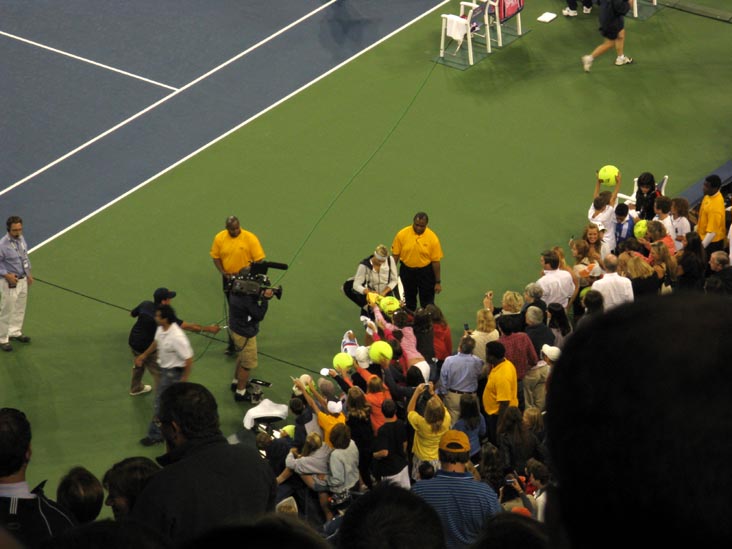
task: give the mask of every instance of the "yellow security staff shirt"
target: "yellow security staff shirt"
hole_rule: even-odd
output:
[[[243,268],[248,266],[251,262],[263,260],[265,256],[263,249],[257,237],[252,233],[242,229],[240,233],[236,238],[232,238],[226,229],[216,234],[211,248],[210,255],[213,259],[220,259],[222,263],[223,268],[226,273],[237,273]]]
[[[704,196],[701,205],[699,213],[699,218],[697,226],[697,232],[703,240],[707,232],[716,232],[715,236],[711,242],[717,242],[724,239],[727,231],[726,229],[724,199],[721,192],[717,192],[714,196]]]
[[[439,240],[436,234],[428,226],[423,234],[417,236],[411,224],[397,233],[392,244],[392,253],[399,256],[401,262],[408,267],[413,268],[421,268],[431,264],[430,263],[442,260],[443,254]]]

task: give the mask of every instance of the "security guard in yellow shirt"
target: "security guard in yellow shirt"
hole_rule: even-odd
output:
[[[429,220],[428,215],[424,212],[419,212],[414,216],[412,225],[405,227],[396,234],[392,244],[392,254],[396,262],[401,261],[400,276],[404,291],[404,298],[407,309],[415,312],[417,305],[417,295],[419,295],[420,306],[423,307],[434,302],[435,294],[441,292],[440,262],[443,256],[442,250],[439,239],[435,233],[427,227]]]

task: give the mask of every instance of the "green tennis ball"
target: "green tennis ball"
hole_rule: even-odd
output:
[[[647,220],[643,219],[636,222],[633,229],[636,239],[640,239],[645,237],[647,229]]]
[[[384,341],[381,340],[373,342],[369,349],[369,356],[372,362],[377,364],[381,363],[382,359],[386,358],[387,360],[391,360],[393,355],[393,350],[390,344]]]
[[[601,181],[603,185],[614,187],[616,183],[616,177],[619,173],[620,170],[615,166],[611,165],[605,165],[599,170],[598,175],[598,179]]]
[[[380,309],[387,314],[391,314],[401,308],[401,305],[398,299],[392,296],[386,296],[380,300],[379,305]]]
[[[346,370],[353,365],[353,357],[349,353],[341,352],[336,354],[333,358],[333,367],[337,370]]]
[[[295,435],[295,425],[286,425],[280,429],[283,433],[287,434],[290,438],[294,439]]]

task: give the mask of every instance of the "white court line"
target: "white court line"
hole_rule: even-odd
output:
[[[452,0],[443,0],[442,2],[371,45],[291,93],[223,134],[154,175],[101,207],[30,249],[29,253],[39,249],[79,225],[145,186],[154,180],[236,131],[303,91],[315,84],[327,76],[346,65],[390,38],[451,1]]]
[[[75,154],[155,108],[225,67],[270,41],[315,14],[338,1],[330,0],[330,1],[305,15],[254,45],[199,77],[147,107],[72,150],[36,171],[0,191],[0,196],[21,185]]]
[[[62,55],[84,62],[139,80],[172,90],[178,90],[176,88],[132,73],[119,69],[79,56],[33,41],[2,31],[0,31],[0,35],[4,36]]]

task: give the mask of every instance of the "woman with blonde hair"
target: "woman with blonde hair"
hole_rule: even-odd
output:
[[[416,480],[420,462],[428,462],[434,466],[435,470],[440,469],[439,454],[439,441],[443,434],[450,429],[451,421],[450,413],[445,407],[442,401],[434,392],[434,388],[432,383],[417,386],[407,408],[408,414],[407,418],[414,431],[413,447],[412,478]],[[416,411],[416,402],[426,390],[431,396],[425,407],[423,416]]]
[[[657,295],[660,288],[660,282],[653,268],[641,257],[625,251],[619,258],[619,273],[624,276],[630,279],[632,284],[634,299],[644,296]]]
[[[494,292],[491,290],[484,294],[483,304],[485,308],[491,311],[496,319],[503,314],[520,314],[525,302],[521,293],[515,291],[509,290],[503,293],[500,307],[494,307],[493,302]]]
[[[677,276],[677,263],[675,257],[670,254],[667,246],[661,241],[651,243],[650,253],[651,265],[655,272],[660,284],[662,284],[662,294],[667,287],[666,292],[670,291],[676,284]]]
[[[475,341],[475,347],[473,354],[481,359],[485,363],[486,359],[485,352],[485,347],[488,342],[498,340],[500,335],[496,327],[495,318],[491,310],[485,309],[479,309],[476,314],[476,326],[475,330],[470,331],[465,335],[470,335]]]
[[[389,255],[389,251],[385,245],[379,243],[371,255],[360,262],[355,275],[343,284],[343,291],[348,298],[361,307],[363,314],[371,316],[367,306],[369,293],[375,293],[381,296],[393,295],[398,282],[398,271],[393,257]]]

